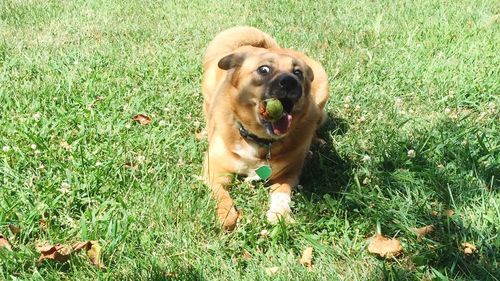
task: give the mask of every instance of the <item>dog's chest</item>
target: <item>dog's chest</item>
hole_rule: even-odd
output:
[[[256,144],[239,143],[234,145],[232,152],[238,155],[240,157],[236,162],[235,169],[236,167],[236,173],[242,175],[246,175],[245,181],[252,181],[260,179],[256,173],[255,170],[259,167],[266,164],[266,161],[261,159],[262,148]]]

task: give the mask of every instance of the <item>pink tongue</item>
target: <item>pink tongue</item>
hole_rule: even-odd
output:
[[[274,134],[279,135],[277,136],[282,135],[286,133],[290,127],[292,119],[292,117],[290,114],[286,113],[281,119],[277,121],[272,123],[273,129]]]

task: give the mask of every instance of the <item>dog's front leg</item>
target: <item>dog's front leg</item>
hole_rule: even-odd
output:
[[[217,203],[217,214],[219,219],[223,226],[224,230],[231,231],[235,228],[237,221],[239,217],[239,213],[236,209],[233,201],[229,193],[229,185],[217,183],[211,186],[212,194],[215,199]],[[226,177],[228,178],[223,181],[231,181],[230,177]]]
[[[240,214],[236,209],[233,201],[229,193],[229,189],[232,182],[232,175],[226,171],[221,166],[220,168],[214,160],[209,163],[209,168],[205,167],[205,177],[207,184],[211,189],[212,195],[217,204],[217,215],[225,231],[232,231],[235,227]]]
[[[290,207],[291,199],[292,188],[298,183],[298,179],[295,176],[290,178],[283,178],[272,182],[276,182],[270,187],[270,206],[267,212],[267,218],[270,223],[275,224],[278,220],[282,219],[287,220],[291,220],[290,215],[291,211]]]

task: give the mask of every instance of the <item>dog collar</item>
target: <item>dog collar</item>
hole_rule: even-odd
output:
[[[264,139],[257,136],[251,133],[243,127],[243,125],[239,122],[238,121],[239,131],[240,135],[245,139],[256,143],[259,145],[267,147],[270,147],[275,140],[271,139]]]
[[[237,122],[239,128],[239,132],[242,137],[247,140],[252,141],[256,143],[261,146],[267,147],[266,161],[267,159],[267,165],[263,165],[256,169],[255,172],[259,177],[261,179],[266,182],[271,177],[272,173],[271,162],[270,164],[271,156],[271,150],[274,140],[270,139],[266,139],[260,138],[246,130],[240,122]]]

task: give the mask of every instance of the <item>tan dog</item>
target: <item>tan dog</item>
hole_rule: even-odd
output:
[[[234,174],[245,175],[251,180],[256,179],[255,169],[268,164],[273,172],[269,179],[271,198],[267,218],[273,224],[280,218],[289,218],[292,187],[297,185],[303,164],[316,130],[321,124],[324,118],[323,108],[328,98],[327,76],[321,65],[300,52],[282,48],[267,34],[255,28],[249,27],[235,27],[219,33],[208,46],[204,60],[204,73],[202,89],[204,98],[204,107],[209,147],[205,158],[204,169],[205,181],[211,188],[213,195],[217,202],[217,214],[225,230],[231,230],[235,227],[239,214],[229,194],[229,190]],[[277,122],[265,118],[262,113],[263,104],[270,98],[279,99],[284,109],[282,116]]]

